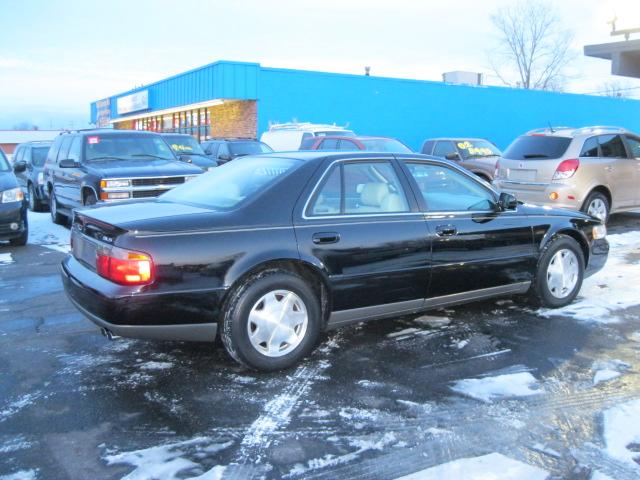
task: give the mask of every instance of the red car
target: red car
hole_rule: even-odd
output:
[[[411,149],[399,141],[393,138],[384,137],[362,136],[318,136],[305,139],[301,145],[300,150],[331,150],[354,151],[362,150],[380,152],[405,153],[412,153]]]

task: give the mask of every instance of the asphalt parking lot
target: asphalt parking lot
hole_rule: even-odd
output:
[[[476,469],[473,463],[461,464],[459,459],[483,457],[522,469],[518,478],[640,479],[640,339],[640,214],[615,215],[608,226],[613,251],[606,270],[584,283],[582,300],[561,311],[537,311],[517,299],[482,302],[411,317],[354,326],[327,334],[314,354],[293,370],[265,375],[238,367],[218,345],[105,339],[65,298],[57,270],[65,251],[64,232],[48,232],[46,213],[33,218],[33,239],[26,248],[0,247],[0,478],[81,479],[169,479],[260,478],[393,479],[423,471],[423,478],[435,478],[437,465]]]

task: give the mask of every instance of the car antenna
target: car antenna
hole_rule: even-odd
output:
[[[555,133],[555,131],[549,120],[548,122],[549,128],[551,132],[551,133]]]

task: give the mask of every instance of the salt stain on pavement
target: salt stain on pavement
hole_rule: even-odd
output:
[[[497,399],[527,396],[539,394],[544,392],[535,377],[528,372],[514,373],[480,378],[457,380],[451,387],[452,390],[462,394],[488,403]]]
[[[576,300],[569,305],[559,309],[540,309],[538,313],[543,316],[570,316],[580,320],[604,323],[615,323],[620,321],[620,317],[613,313],[640,304],[640,296],[635,289],[629,286],[640,284],[640,262],[628,260],[629,255],[640,253],[640,230],[626,233],[607,236],[610,246],[610,253],[605,267],[594,275],[584,280],[581,290]]]
[[[11,253],[4,253],[0,254],[0,265],[7,265],[13,263],[14,263],[14,261]]]
[[[632,466],[638,470],[638,476],[640,476],[640,400],[633,400],[603,411],[604,437],[606,445],[605,452],[611,457],[622,461]]]
[[[29,469],[31,470],[22,470],[11,474],[5,475],[0,476],[0,480],[35,480],[37,477],[37,470]]]
[[[70,248],[70,231],[64,227],[53,223],[49,213],[40,213],[28,212],[29,234],[28,243],[42,246],[47,248],[65,253],[69,252]]]
[[[543,480],[550,476],[548,472],[540,468],[517,461],[498,453],[493,453],[483,456],[459,459],[426,469],[406,476],[400,477],[396,480],[440,480],[444,479],[451,480],[510,480],[514,479],[523,480]]]
[[[600,383],[612,380],[618,377],[631,368],[630,364],[617,359],[612,360],[602,360],[594,362],[591,370],[594,371],[593,384],[594,386]]]

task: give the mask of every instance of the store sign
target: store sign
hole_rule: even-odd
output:
[[[118,98],[117,101],[117,113],[120,115],[138,111],[147,109],[149,108],[148,95],[148,90],[142,90],[144,91],[137,92],[133,94]]]
[[[111,118],[111,111],[110,98],[105,98],[107,99],[100,100],[96,102],[96,127],[100,128],[109,126],[109,122]]]

